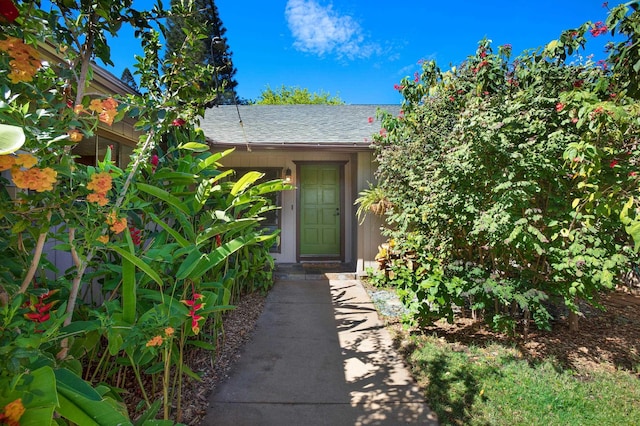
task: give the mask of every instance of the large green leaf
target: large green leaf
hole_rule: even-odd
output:
[[[182,149],[191,151],[196,152],[205,152],[209,150],[210,149],[209,145],[201,143],[195,142],[186,142],[188,143],[179,144],[178,149]]]
[[[115,425],[133,425],[126,414],[126,409],[111,398],[104,398],[85,381],[67,369],[59,369],[55,371],[56,382],[60,405],[57,411],[61,416],[79,425],[87,426],[98,425],[110,426]]]
[[[216,224],[216,225],[205,230],[203,233],[199,234],[196,240],[196,244],[200,246],[205,242],[210,239],[218,235],[223,234],[227,232],[236,231],[243,229],[257,223],[257,219],[241,219],[231,222],[227,222]]]
[[[189,278],[194,270],[198,265],[206,256],[200,252],[197,247],[194,246],[191,251],[187,256],[182,262],[176,274],[176,279],[181,280]]]
[[[255,240],[255,236],[253,233],[248,235],[239,237],[222,245],[212,252],[204,255],[203,259],[199,262],[197,267],[192,271],[191,276],[192,279],[196,279],[201,277],[208,271],[221,263],[232,254],[246,245],[253,243]]]
[[[3,407],[10,402],[14,401],[20,397],[26,410],[20,419],[20,426],[34,426],[47,425],[51,424],[55,408],[59,404],[58,395],[56,391],[56,378],[51,367],[45,366],[32,371],[21,378],[25,386],[20,386],[20,390],[13,390],[5,395],[4,390],[0,390],[0,406]]]
[[[197,173],[206,169],[213,165],[217,165],[217,162],[222,158],[228,155],[233,152],[236,148],[232,148],[221,152],[215,153],[211,155],[196,165],[194,172]]]
[[[144,272],[159,285],[163,285],[163,281],[155,270],[140,259],[133,255],[129,252],[117,246],[113,246],[112,249]]]
[[[132,324],[135,322],[136,312],[136,288],[135,265],[125,257],[122,257],[122,297],[123,319],[127,323]]]
[[[149,213],[150,218],[157,224],[161,227],[175,239],[181,247],[188,247],[191,243],[186,239],[178,232],[168,225],[161,219],[156,215],[152,213]]]
[[[254,171],[250,171],[241,177],[233,186],[230,192],[231,195],[235,197],[241,192],[243,191],[252,184],[264,176],[264,173]]]
[[[186,205],[178,198],[166,191],[162,189],[152,185],[141,183],[137,183],[136,185],[139,190],[160,199],[164,201],[178,210],[188,215],[190,212]]]

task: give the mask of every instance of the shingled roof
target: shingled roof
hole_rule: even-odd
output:
[[[200,124],[210,142],[215,145],[250,145],[254,147],[298,147],[357,148],[361,149],[368,148],[371,143],[372,135],[380,131],[380,123],[376,118],[377,109],[381,109],[396,115],[400,112],[400,105],[240,105],[237,110],[235,105],[225,105],[209,109]]]

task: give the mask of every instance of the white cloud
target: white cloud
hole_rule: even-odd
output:
[[[316,54],[322,56],[328,54],[335,54],[341,58],[345,57],[349,59],[366,58],[381,50],[377,45],[366,41],[361,26],[351,16],[341,15],[334,11],[331,4],[324,7],[314,0],[288,0],[285,11],[285,15],[290,29],[295,39],[294,47],[299,50]]]

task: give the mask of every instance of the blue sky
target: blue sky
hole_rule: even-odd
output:
[[[392,86],[419,69],[418,60],[434,59],[442,69],[457,64],[475,51],[478,41],[485,37],[491,40],[495,46],[507,43],[512,44],[514,53],[541,46],[558,37],[562,30],[576,27],[587,21],[605,20],[607,12],[601,0],[471,1],[441,1],[419,0],[408,2],[380,0],[216,0],[236,69],[237,90],[240,98],[256,99],[267,86],[275,89],[282,85],[306,88],[313,92],[328,92],[351,104],[398,104],[402,99]],[[135,40],[124,34],[112,46],[116,68],[112,71],[119,77],[125,65],[132,69]],[[601,55],[603,40],[597,40],[591,51]],[[152,3],[147,0],[136,0],[134,6],[142,9]],[[623,1],[609,1],[609,8]]]

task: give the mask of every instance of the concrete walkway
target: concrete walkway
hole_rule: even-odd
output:
[[[359,281],[346,279],[331,280],[310,280],[278,281],[268,295],[263,313],[259,319],[251,341],[246,345],[228,380],[209,397],[210,407],[202,425],[276,425],[280,426],[299,425],[399,425],[406,424],[437,425],[436,416],[424,402],[422,395],[410,376],[401,358],[393,348],[391,340],[366,292]]]

